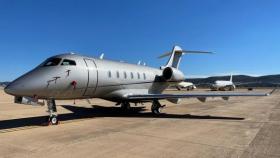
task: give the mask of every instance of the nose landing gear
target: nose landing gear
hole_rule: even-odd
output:
[[[48,124],[49,125],[58,125],[59,122],[58,119],[56,104],[54,99],[51,99],[47,100],[48,111],[47,112],[49,113]]]

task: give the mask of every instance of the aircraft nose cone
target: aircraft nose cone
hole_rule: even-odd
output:
[[[46,84],[42,84],[42,82],[39,75],[39,78],[38,75],[32,72],[33,73],[29,73],[22,76],[10,83],[4,90],[6,93],[15,96],[31,96],[38,95],[42,90]]]
[[[4,89],[4,92],[8,94],[10,94],[10,90],[7,85]]]
[[[14,96],[28,96],[33,95],[35,89],[29,88],[32,87],[33,85],[35,86],[37,85],[32,83],[34,83],[31,79],[30,81],[23,79],[18,79],[14,81],[7,86],[4,90],[6,93]]]
[[[17,91],[14,85],[12,84],[14,83],[10,83],[9,85],[4,88],[5,93],[12,95],[16,95],[16,91]]]

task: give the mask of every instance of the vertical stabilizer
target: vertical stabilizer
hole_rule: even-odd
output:
[[[172,52],[171,56],[170,56],[169,60],[166,65],[166,67],[171,67],[178,68],[181,60],[181,58],[183,54],[183,49],[182,51],[181,47],[177,46],[174,46]]]
[[[230,82],[234,81],[233,80],[233,75],[231,75],[230,78]]]

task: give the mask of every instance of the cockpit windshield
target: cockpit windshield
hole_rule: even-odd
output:
[[[75,66],[76,64],[76,62],[74,60],[64,59],[62,63],[61,64],[61,65],[66,66]]]
[[[51,58],[47,59],[43,64],[40,65],[43,67],[52,66],[56,66],[60,63],[62,59],[58,58]]]

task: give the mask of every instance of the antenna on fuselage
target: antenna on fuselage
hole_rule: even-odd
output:
[[[103,59],[105,54],[103,53],[102,53],[99,58],[100,59],[102,60]]]

